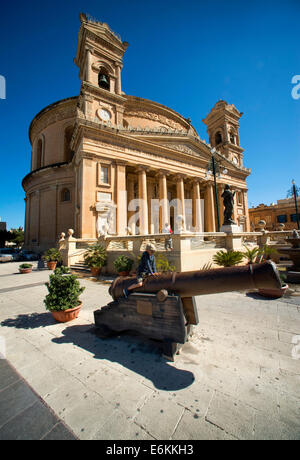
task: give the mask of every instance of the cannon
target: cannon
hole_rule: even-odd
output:
[[[95,324],[98,334],[103,338],[122,331],[134,331],[148,338],[158,340],[162,342],[164,356],[173,361],[176,354],[192,333],[193,326],[199,323],[198,315],[194,296],[200,295],[265,288],[281,288],[281,282],[276,266],[273,262],[268,261],[264,263],[226,268],[183,272],[172,272],[149,276],[145,280],[142,287],[136,289],[125,299],[123,295],[123,289],[137,282],[136,277],[119,277],[115,279],[109,288],[109,292],[113,299],[111,303],[94,312]]]

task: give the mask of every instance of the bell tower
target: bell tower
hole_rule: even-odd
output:
[[[93,121],[97,121],[111,125],[122,125],[125,98],[123,97],[121,87],[121,72],[123,65],[123,56],[128,46],[128,42],[122,42],[121,38],[111,30],[107,24],[88,18],[84,13],[80,14],[81,27],[79,32],[76,58],[74,60],[75,64],[80,68],[79,77],[81,81],[81,89],[79,107],[82,116]]]
[[[240,146],[239,135],[239,120],[244,113],[238,111],[234,105],[229,105],[225,100],[219,100],[212,109],[203,121],[207,127],[207,131],[209,138],[209,142],[211,146],[216,148],[221,153],[232,162],[241,167],[243,166],[243,150]]]

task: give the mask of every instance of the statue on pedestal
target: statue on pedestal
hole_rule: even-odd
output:
[[[230,185],[226,184],[224,192],[222,194],[224,208],[224,224],[222,225],[234,225],[236,224],[233,219],[234,201],[235,192],[230,191]]]

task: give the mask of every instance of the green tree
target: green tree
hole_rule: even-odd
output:
[[[21,227],[20,227],[16,229],[11,229],[12,237],[11,242],[14,243],[19,249],[24,243],[24,229]]]

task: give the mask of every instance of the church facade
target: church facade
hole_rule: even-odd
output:
[[[234,219],[242,231],[250,231],[248,212],[246,179],[250,172],[243,164],[243,150],[240,146],[239,135],[239,120],[242,114],[235,107],[222,100],[218,101],[203,121],[207,128],[209,144],[200,138],[190,121],[171,109],[153,101],[125,94],[122,90],[121,81],[124,54],[128,45],[105,24],[88,18],[82,13],[75,64],[79,67],[79,77],[81,81],[80,95],[59,101],[43,109],[32,121],[28,132],[32,146],[31,171],[24,178],[22,184],[26,194],[25,235],[25,247],[39,252],[55,245],[59,234],[72,228],[77,238],[94,239],[106,233],[115,235],[138,234],[144,235],[160,233],[167,222],[176,231],[180,220],[180,231],[207,232],[217,232],[223,222],[222,194],[227,183],[235,193]],[[211,172],[212,154],[217,171],[216,180]]]

